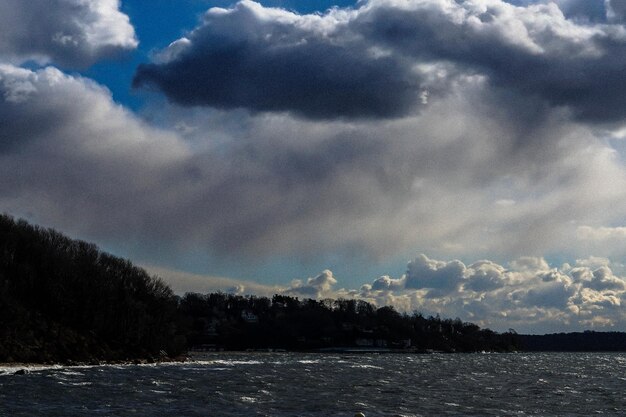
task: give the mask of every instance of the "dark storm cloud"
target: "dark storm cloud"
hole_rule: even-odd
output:
[[[129,17],[119,11],[119,0],[96,0],[92,1],[70,0],[1,0],[0,5],[0,57],[13,61],[33,60],[47,62],[54,62],[63,66],[78,67],[87,67],[102,58],[135,48],[137,44],[133,27],[129,24]]]
[[[616,23],[623,13],[621,3],[561,1],[562,11],[555,3],[514,5],[498,0],[482,1],[417,0],[398,3],[387,0],[372,0],[361,3],[357,9],[332,10],[321,16],[300,16],[276,9],[269,9],[247,0],[230,9],[210,9],[203,23],[187,37],[172,44],[155,63],[139,66],[134,86],[150,86],[164,92],[172,101],[184,105],[202,105],[224,108],[242,107],[264,111],[290,111],[313,118],[352,117],[391,117],[407,114],[427,99],[423,91],[435,92],[450,74],[436,87],[425,64],[447,64],[452,72],[487,76],[492,84],[515,91],[519,95],[542,97],[551,106],[565,106],[581,119],[596,121],[613,121],[621,117],[626,109],[626,79],[622,76],[626,61],[626,30]]]
[[[374,57],[356,40],[334,39],[311,27],[302,27],[292,20],[266,18],[263,14],[264,10],[250,2],[240,2],[229,14],[208,11],[204,24],[189,36],[192,47],[187,47],[170,62],[140,65],[133,84],[137,87],[148,85],[161,89],[171,100],[183,105],[205,105],[221,108],[243,107],[259,111],[290,111],[313,118],[384,116],[394,116],[404,114],[415,105],[419,82],[406,63],[394,57]]]
[[[461,2],[453,6],[442,0],[414,2],[407,8],[398,8],[392,2],[374,1],[361,12],[353,24],[356,31],[364,35],[373,43],[382,44],[420,62],[442,60],[452,62],[468,71],[474,71],[488,76],[493,85],[515,90],[517,94],[541,97],[554,106],[567,106],[580,118],[595,121],[622,119],[626,105],[626,80],[623,76],[623,69],[626,64],[626,34],[622,26],[582,25],[566,19],[555,4],[543,4],[515,7],[496,0],[484,2]]]

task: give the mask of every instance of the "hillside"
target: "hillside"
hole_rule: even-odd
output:
[[[480,329],[477,325],[456,320],[426,317],[418,313],[409,315],[400,313],[388,306],[378,308],[362,300],[331,299],[321,300],[305,300],[283,295],[276,295],[272,298],[223,294],[187,294],[180,300],[180,311],[189,327],[187,333],[190,346],[211,349],[282,349],[306,351],[342,350],[348,348],[383,351],[424,352],[431,351],[458,352],[493,351],[510,351],[519,349],[517,335],[513,333],[499,334],[488,329]]]
[[[169,287],[128,261],[100,251],[94,244],[70,239],[53,230],[30,225],[24,221],[16,221],[9,216],[1,215],[0,223],[0,362],[41,362],[113,360],[154,357],[166,352],[170,355],[180,354],[185,348],[184,336],[176,334],[177,304]]]
[[[402,314],[387,306],[378,307],[361,300],[316,300],[277,295],[272,298],[223,294],[188,294],[179,298],[163,282],[130,262],[101,251],[93,244],[69,238],[54,230],[31,225],[22,220],[16,221],[8,215],[0,215],[0,362],[85,362],[147,359],[178,355],[191,348],[232,349],[281,349],[311,351],[333,348],[383,348],[392,351],[444,351],[448,352],[507,351],[519,349],[519,341],[514,333],[501,334],[458,320]]]

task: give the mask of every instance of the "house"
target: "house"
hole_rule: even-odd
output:
[[[253,313],[252,311],[248,310],[243,310],[241,313],[241,317],[245,322],[250,323],[258,323],[258,316]]]

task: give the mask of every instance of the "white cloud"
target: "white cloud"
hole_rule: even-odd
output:
[[[423,288],[437,290],[444,292],[455,291],[465,277],[466,271],[465,265],[459,261],[452,261],[448,262],[436,261],[428,258],[422,254],[408,264],[405,285],[408,288]]]
[[[409,263],[408,271],[424,285],[416,287],[414,280],[409,287],[408,274],[396,279],[383,276],[358,289],[334,288],[339,284],[331,271],[327,270],[303,283],[297,279],[291,286],[269,286],[223,278],[203,277],[155,268],[149,270],[162,277],[180,293],[180,288],[197,292],[222,291],[269,296],[276,294],[285,294],[307,298],[350,298],[364,300],[379,306],[391,305],[402,312],[419,311],[426,315],[438,314],[451,318],[458,317],[502,332],[514,327],[517,331],[537,333],[556,331],[578,331],[590,328],[598,330],[625,330],[624,323],[626,311],[622,303],[626,296],[626,278],[615,276],[608,265],[594,270],[586,267],[577,267],[567,271],[551,267],[542,258],[531,264],[528,259],[520,260],[527,265],[523,271],[509,269],[490,261],[479,261],[467,266],[458,261],[439,261],[420,255]],[[453,268],[457,273],[451,274],[464,285],[448,286],[450,276],[442,272]],[[441,271],[436,277],[432,274]],[[440,290],[449,287],[446,292]]]
[[[366,291],[372,290],[377,291],[381,290],[384,291],[392,291],[400,289],[403,289],[405,285],[406,277],[404,277],[401,279],[394,279],[387,275],[384,275],[375,280],[370,286],[366,288]]]
[[[457,261],[437,261],[420,255],[408,265],[412,274],[421,274],[421,286],[390,289],[376,284],[380,280],[375,280],[373,285],[366,285],[355,297],[363,298],[381,305],[393,304],[405,311],[421,311],[425,314],[441,314],[447,317],[457,317],[502,331],[512,327],[525,332],[548,332],[557,329],[574,331],[592,327],[596,329],[622,329],[626,311],[622,307],[622,301],[626,295],[625,278],[616,276],[608,265],[593,269],[581,266],[569,269],[551,268],[544,259],[524,258],[511,262],[513,268],[509,269],[490,261],[479,261],[467,266]],[[449,286],[450,275],[432,276],[437,267],[444,268],[454,265],[457,273],[452,275],[464,285]],[[420,271],[410,267],[416,264],[430,266]],[[448,287],[448,292],[432,291],[432,287]],[[404,282],[408,277],[404,276],[394,281]],[[429,283],[431,279],[441,281],[435,284]],[[597,262],[591,259],[590,264]]]
[[[53,62],[64,66],[85,67],[101,59],[136,47],[138,43],[128,17],[119,10],[120,4],[119,0],[3,0],[0,4],[0,58],[16,63],[32,60],[45,64]]]
[[[313,298],[321,298],[330,295],[333,287],[337,282],[331,270],[325,270],[315,277],[308,278],[305,283],[299,280],[295,280],[289,289],[284,290],[284,293],[301,295]]]
[[[506,270],[502,266],[490,261],[483,260],[485,261],[479,261],[469,266],[469,270],[466,277],[467,280],[464,284],[464,289],[468,289],[477,292],[492,291],[503,287],[509,283],[507,279]]]

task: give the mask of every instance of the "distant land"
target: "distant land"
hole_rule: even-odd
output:
[[[606,332],[584,331],[586,332],[562,333],[542,335],[519,335],[520,345],[523,351],[547,351],[570,352],[603,352],[618,351],[622,352],[626,351],[626,333],[622,332]]]
[[[0,215],[0,362],[63,363],[96,363],[104,361],[154,361],[162,359],[182,358],[189,350],[219,351],[224,350],[265,350],[367,352],[464,352],[491,351],[495,352],[528,351],[626,351],[626,333],[609,333],[591,332],[537,336],[519,335],[513,331],[497,333],[460,320],[425,317],[419,313],[403,314],[388,306],[377,307],[362,300],[345,299],[305,300],[278,294],[271,298],[218,293],[177,295],[163,282],[130,262],[101,251],[93,244],[69,238],[54,230],[31,225],[8,215]]]

